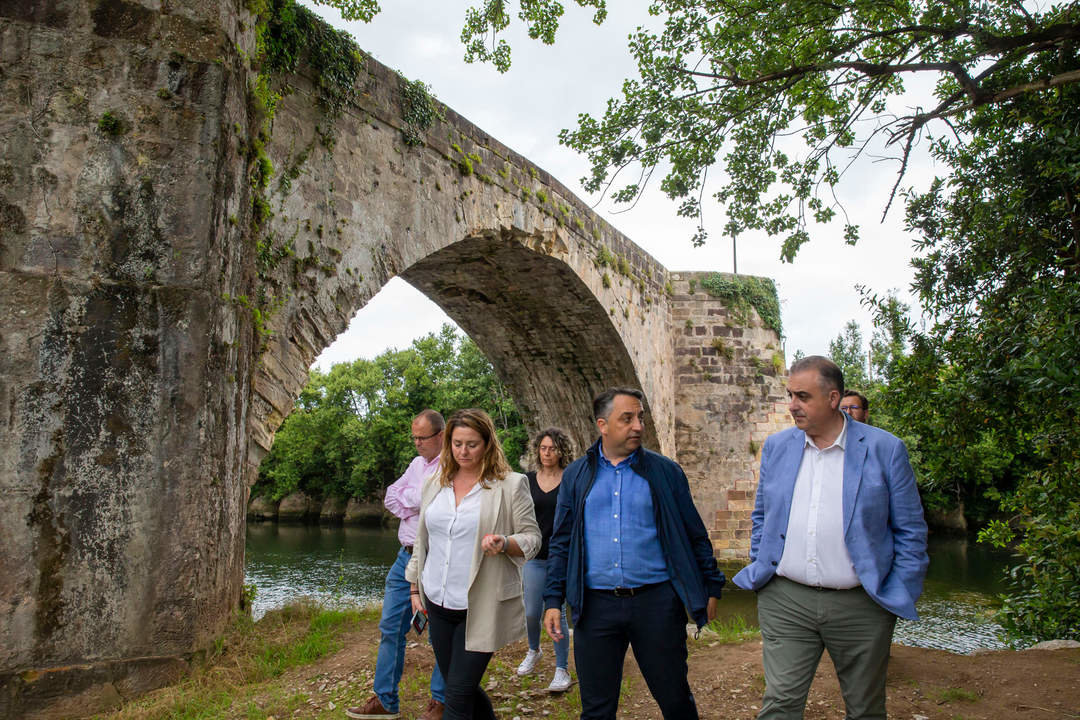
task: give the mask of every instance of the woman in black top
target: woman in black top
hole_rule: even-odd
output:
[[[542,653],[540,646],[541,623],[544,611],[543,593],[546,583],[548,550],[553,527],[557,498],[563,470],[572,459],[572,447],[568,436],[562,429],[551,427],[538,434],[533,444],[535,471],[527,473],[537,521],[542,537],[542,545],[537,555],[526,563],[523,570],[524,593],[529,651],[517,670],[518,675],[526,675],[533,672]],[[563,612],[562,627],[562,639],[554,642],[556,661],[556,671],[548,690],[552,692],[563,692],[571,686],[571,679],[568,672],[569,634]]]

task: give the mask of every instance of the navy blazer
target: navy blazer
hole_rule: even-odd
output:
[[[917,619],[915,602],[920,595],[928,564],[927,530],[920,498],[906,449],[902,441],[886,431],[848,419],[844,456],[843,485],[843,523],[844,539],[858,578],[868,595],[884,608],[902,618]],[[793,427],[770,436],[763,447],[751,535],[750,563],[733,578],[735,585],[757,591],[772,579],[783,552],[794,487],[807,437],[803,431]]]

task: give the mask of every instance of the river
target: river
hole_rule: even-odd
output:
[[[248,523],[245,581],[257,587],[253,614],[259,618],[268,610],[307,595],[329,603],[364,604],[381,602],[384,578],[399,549],[395,530],[266,523]],[[894,641],[910,646],[942,649],[960,653],[1007,647],[1000,637],[1001,628],[991,619],[1000,593],[1004,591],[1003,573],[1011,561],[1010,553],[976,544],[964,538],[932,537],[930,543],[931,561],[924,592],[917,605],[921,619],[916,622],[901,620],[897,625]],[[736,589],[725,593],[721,603],[722,617],[742,616],[748,624],[756,625],[756,595]]]

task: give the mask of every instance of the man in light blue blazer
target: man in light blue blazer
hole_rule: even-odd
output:
[[[791,414],[797,426],[770,436],[763,447],[751,538],[750,563],[733,578],[737,586],[757,591],[766,684],[759,720],[802,719],[806,698],[823,649],[827,649],[837,671],[847,711],[846,720],[884,719],[887,662],[896,616],[916,620],[915,602],[921,593],[928,562],[926,547],[927,529],[912,469],[903,443],[890,433],[855,421],[838,409],[844,389],[842,372],[830,359],[811,355],[796,362],[790,369],[788,388]]]

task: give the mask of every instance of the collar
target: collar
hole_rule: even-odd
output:
[[[426,471],[430,470],[435,467],[437,467],[441,457],[441,453],[437,455],[430,461],[424,460],[420,455],[423,465],[423,469]]]
[[[840,413],[844,419],[844,424],[842,430],[835,440],[830,446],[821,449],[822,451],[827,450],[833,447],[839,447],[843,452],[846,442],[846,435],[850,420],[846,413]],[[804,433],[804,448],[809,447],[818,450],[817,446],[813,443],[808,434]]]
[[[601,462],[611,467],[616,467],[626,465],[632,465],[636,463],[641,451],[640,447],[634,451],[616,466],[611,463],[606,457],[603,452],[602,445],[602,440],[597,442],[597,448],[599,456]]]

